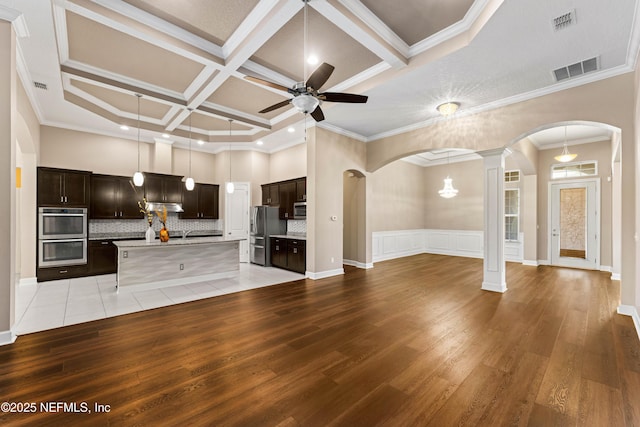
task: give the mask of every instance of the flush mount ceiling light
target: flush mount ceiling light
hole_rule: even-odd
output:
[[[230,136],[229,145],[229,180],[226,185],[226,189],[227,193],[231,194],[234,193],[235,187],[234,189],[234,184],[231,179],[231,147],[232,125],[232,119],[229,119],[229,138]]]
[[[439,190],[438,192],[441,197],[446,198],[452,198],[456,196],[458,192],[458,190],[453,187],[452,183],[452,179],[451,179],[448,174],[447,176],[444,180],[444,185],[443,189]],[[449,168],[449,152],[447,152],[447,165]]]
[[[137,101],[137,119],[138,123],[137,142],[137,170],[133,176],[133,181],[135,185],[139,187],[143,185],[144,181],[144,176],[140,170],[140,99],[142,95],[136,93]]]
[[[195,183],[193,177],[192,179],[191,170],[191,144],[192,140],[191,135],[191,120],[192,110],[193,109],[189,108],[189,161],[189,171],[188,176],[186,179],[185,184],[186,190],[191,191],[195,188]]]
[[[565,126],[565,136],[564,141],[563,150],[560,155],[555,156],[554,159],[560,162],[564,163],[569,162],[576,158],[578,154],[573,154],[569,152],[567,144],[567,126]]]
[[[445,117],[453,114],[459,109],[460,105],[460,103],[456,102],[447,102],[437,106],[437,109],[440,114]]]

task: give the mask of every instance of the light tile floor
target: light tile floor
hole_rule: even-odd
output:
[[[267,286],[305,278],[303,275],[276,268],[263,267],[251,264],[241,263],[238,276],[177,286],[140,290],[123,287],[117,293],[115,274],[45,282],[19,286],[16,297],[17,322],[14,333],[20,335],[139,311]]]

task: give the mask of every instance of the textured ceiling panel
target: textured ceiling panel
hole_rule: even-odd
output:
[[[385,0],[360,0],[363,4],[375,14],[406,43],[410,46],[446,28],[463,19],[468,10],[475,0],[403,0],[401,6],[396,2]]]
[[[208,99],[208,101],[235,109],[250,114],[255,114],[264,108],[292,97],[284,92],[282,96],[271,91],[263,89],[256,85],[237,78],[231,77]],[[259,115],[263,118],[270,119],[281,113],[285,110],[277,110],[272,112]]]
[[[87,93],[92,96],[101,100],[121,111],[133,114],[137,114],[137,98],[133,95],[111,90],[98,86],[84,82],[71,79],[71,85]],[[160,120],[164,117],[171,108],[169,105],[156,102],[148,98],[142,97],[140,103],[140,110],[141,116],[149,117]]]
[[[67,11],[66,17],[68,33],[70,59],[110,72],[138,80],[145,81],[157,86],[178,92],[184,92],[191,82],[203,68],[202,64],[188,60],[181,56],[73,13]]]
[[[147,0],[124,0],[129,4],[154,15],[216,44],[221,46],[233,33],[251,10],[258,4],[258,0]]]
[[[318,58],[319,63],[326,62],[337,67],[324,87],[326,89],[380,62],[379,58],[360,44],[346,33],[309,7],[308,12],[308,39],[307,50],[308,56],[312,54]],[[251,59],[260,64],[276,70],[294,80],[303,81],[304,24],[303,11],[300,11],[254,54]],[[318,65],[306,65],[307,70],[306,74],[307,78]]]

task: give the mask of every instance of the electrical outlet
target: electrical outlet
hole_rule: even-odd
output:
[[[123,254],[123,258],[128,258],[128,251],[124,251]]]
[[[180,270],[184,270],[184,264],[180,264]]]

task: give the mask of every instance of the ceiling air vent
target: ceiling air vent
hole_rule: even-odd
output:
[[[39,89],[46,90],[47,90],[47,85],[45,83],[34,81],[34,86]]]
[[[556,81],[561,81],[570,78],[576,77],[589,72],[595,71],[599,69],[598,65],[598,61],[597,56],[586,60],[563,67],[557,69],[553,71]]]
[[[570,11],[553,19],[553,26],[556,31],[564,29],[576,23],[576,17],[575,10]]]

